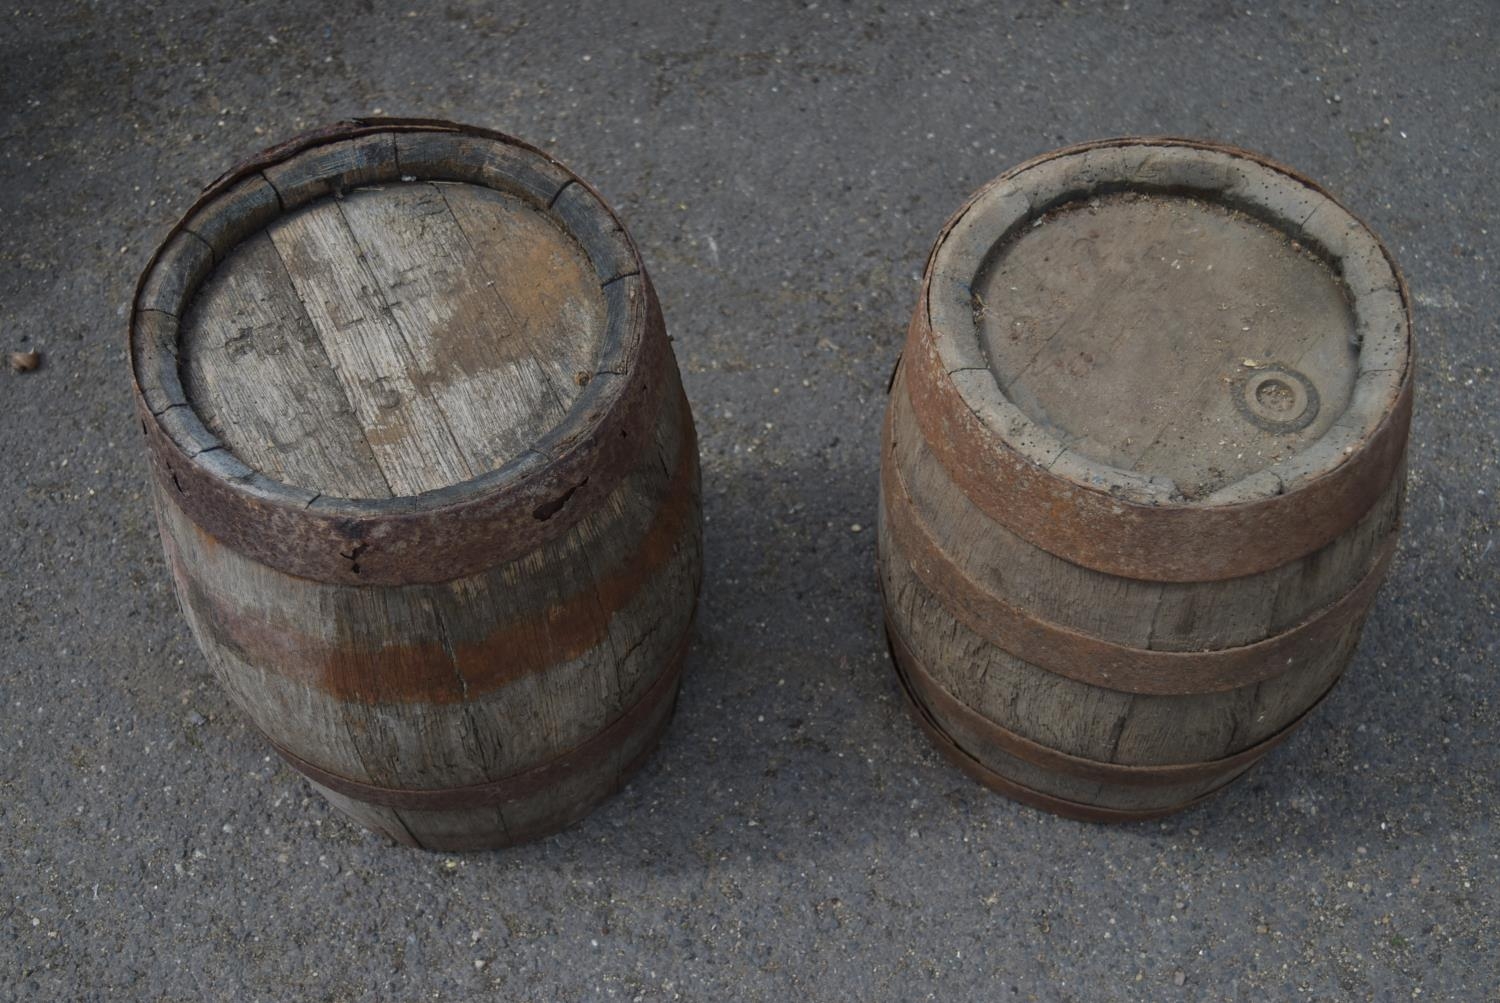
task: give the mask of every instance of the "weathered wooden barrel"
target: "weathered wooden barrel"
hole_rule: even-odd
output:
[[[1250,153],[1183,139],[1123,139],[1058,150],[1015,168],[980,191],[949,223],[935,245],[891,390],[883,443],[879,563],[888,631],[899,674],[918,720],[949,757],[981,781],[1025,803],[1086,820],[1124,820],[1168,814],[1232,782],[1304,721],[1346,667],[1396,544],[1412,396],[1411,331],[1406,291],[1395,265],[1373,234],[1313,182]]]
[[[576,820],[623,783],[655,745],[672,712],[701,573],[700,477],[694,427],[654,292],[633,243],[594,190],[544,153],[501,134],[427,120],[348,122],[277,146],[217,180],[167,238],[141,278],[130,323],[130,353],[162,540],[183,612],[223,687],[281,754],[347,815],[402,842],[438,850],[494,847],[544,835]]]

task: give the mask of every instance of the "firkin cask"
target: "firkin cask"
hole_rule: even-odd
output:
[[[547,834],[576,820],[623,782],[656,744],[673,708],[702,569],[699,471],[694,426],[655,295],[634,244],[593,189],[544,153],[502,134],[443,122],[387,119],[345,122],[274,147],[218,179],[172,231],[143,274],[130,316],[130,354],[162,541],[182,610],[218,679],[247,718],[342,812],[404,843],[440,850],[489,848]]]
[[[889,636],[900,677],[917,719],[949,757],[985,783],[1019,800],[1076,818],[1125,820],[1169,813],[1207,796],[1240,775],[1295,729],[1330,690],[1348,662],[1397,543],[1414,365],[1407,292],[1395,264],[1372,233],[1316,184],[1257,155],[1208,143],[1173,139],[1119,139],[1054,151],[1008,171],[975,195],[945,227],[932,252],[891,391],[883,433],[879,571]]]

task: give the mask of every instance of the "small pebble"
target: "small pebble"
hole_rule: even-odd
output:
[[[9,355],[9,362],[12,370],[19,373],[29,372],[37,369],[40,365],[41,357],[38,351],[33,350],[26,352],[14,352]]]

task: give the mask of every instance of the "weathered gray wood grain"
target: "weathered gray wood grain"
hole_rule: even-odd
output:
[[[276,222],[269,233],[340,381],[393,494],[405,496],[454,484],[474,476],[475,468],[456,441],[448,421],[423,380],[416,356],[391,313],[384,289],[373,274],[336,200],[322,200]]]
[[[269,237],[262,232],[241,244],[199,289],[181,325],[180,343],[184,389],[206,426],[248,465],[280,481],[338,497],[365,498],[389,497],[391,492],[319,338]]]
[[[447,429],[477,473],[494,469],[526,449],[561,418],[579,389],[571,371],[560,377],[550,376],[540,360],[559,353],[573,354],[568,331],[554,341],[544,337],[555,332],[533,332],[526,316],[518,314],[489,280],[483,263],[450,210],[442,192],[432,184],[405,184],[351,193],[338,205],[412,358],[413,377],[436,402]],[[532,268],[521,280],[542,285],[550,282],[549,272]],[[592,289],[593,301],[603,302],[597,288]],[[495,243],[520,236],[509,232]],[[535,217],[529,206],[520,212]]]
[[[1404,489],[1404,469],[1397,474],[1367,514],[1340,537],[1311,555],[1261,574],[1208,583],[1160,583],[1131,580],[1087,569],[1035,547],[986,517],[964,496],[923,443],[901,373],[897,375],[890,398],[892,443],[882,462],[895,464],[916,517],[936,544],[979,587],[1047,622],[1132,647],[1188,652],[1252,644],[1299,624],[1349,593],[1370,571],[1397,528]],[[891,624],[940,686],[976,713],[1017,735],[1084,760],[1142,766],[1210,762],[1247,750],[1291,725],[1332,686],[1357,646],[1362,616],[1300,662],[1273,678],[1226,691],[1172,696],[1132,694],[1072,680],[1018,658],[961,623],[916,573],[892,536],[883,504],[880,517],[881,577]],[[943,720],[960,746],[992,769],[1033,789],[1079,803],[1126,809],[1169,808],[1213,789],[1227,775],[1166,786],[1142,787],[1080,779],[1018,759],[954,721]]]
[[[242,458],[278,479],[336,496],[377,497],[430,491],[499,467],[525,450],[565,415],[595,372],[605,326],[605,300],[582,249],[543,213],[519,197],[470,185],[396,182],[315,200],[278,219],[223,260],[191,306],[192,322],[184,337],[193,404]],[[319,423],[330,426],[326,438],[315,434]]]

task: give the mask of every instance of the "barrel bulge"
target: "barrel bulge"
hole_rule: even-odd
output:
[[[898,669],[925,728],[964,768],[1020,799],[1081,817],[1124,818],[1177,809],[1231,781],[1302,721],[1344,670],[1394,549],[1404,489],[1403,459],[1410,402],[1409,323],[1401,280],[1373,237],[1316,186],[1244,153],[1183,141],[1122,140],[1056,152],[1002,176],[954,217],[935,248],[891,395],[882,443],[881,581]]]
[[[1258,652],[1250,660],[1257,678],[1246,685],[1207,677],[1202,653],[1222,654],[1263,641],[1320,615],[1384,569],[1384,556],[1394,541],[1404,480],[1396,477],[1375,507],[1348,533],[1298,562],[1243,579],[1208,584],[1213,595],[1199,597],[1191,584],[1140,582],[1082,568],[1034,547],[980,514],[934,462],[910,424],[899,374],[892,395],[880,529],[882,589],[892,627],[936,684],[980,716],[1030,741],[1086,760],[1135,765],[1212,762],[1235,755],[1273,738],[1300,719],[1332,686],[1358,639],[1365,604],[1333,623],[1320,639],[1273,661]],[[1154,686],[1176,692],[1132,692],[1119,682],[1100,679],[1098,662],[1075,661],[1054,635],[1064,630],[1116,646],[1177,654],[1169,676]],[[1072,800],[1127,809],[1142,805],[1141,792],[1050,774],[1028,765],[1021,783]],[[1004,604],[1043,628],[1032,649],[1043,665],[1016,656],[1017,631],[1000,629],[991,609],[973,602],[975,596]],[[1237,763],[1225,773],[1149,793],[1184,800],[1208,791],[1244,768]],[[1159,611],[1174,592],[1180,608],[1193,608],[1198,616],[1184,620],[1159,619]]]
[[[669,719],[701,574],[700,474],[692,419],[651,286],[626,235],[590,188],[538,152],[506,137],[441,122],[348,123],[279,147],[216,183],[159,251],[139,287],[130,342],[164,545],[185,615],[226,690],[286,757],[345,813],[404,842],[451,850],[494,846],[547,833],[580,817],[642,761]]]
[[[1248,645],[1292,628],[1339,600],[1359,584],[1397,529],[1404,479],[1393,476],[1378,500],[1348,531],[1307,556],[1258,574],[1211,582],[1155,582],[1126,578],[1083,567],[1031,544],[981,512],[955,484],[928,448],[911,412],[904,374],[898,374],[891,395],[887,479],[933,546],[947,556],[978,591],[1002,596],[1050,624],[1128,645],[1153,650],[1190,652]]]
[[[640,702],[663,672],[670,672],[689,627],[702,568],[696,445],[674,369],[663,375],[675,404],[639,464],[603,505],[557,541],[512,562],[446,583],[368,589],[313,581],[268,568],[221,545],[184,517],[168,498],[159,498],[158,512],[181,605],[221,682],[256,725],[288,753],[334,774],[370,785],[403,789],[464,787],[519,774],[568,752]],[[455,820],[420,811],[399,828],[430,844],[434,824],[451,828]],[[540,806],[511,803],[496,808],[507,829],[520,830]],[[563,788],[529,800],[575,804]],[[569,782],[587,789],[614,781],[585,775]],[[632,749],[622,747],[606,775],[630,762]],[[656,711],[670,709],[670,693]]]

